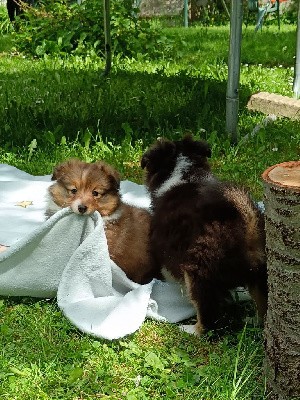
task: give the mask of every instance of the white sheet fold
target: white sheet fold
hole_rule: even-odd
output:
[[[0,164],[0,244],[12,246],[0,255],[0,295],[15,296],[29,296],[46,298],[57,296],[58,305],[69,320],[82,331],[95,336],[110,339],[120,338],[137,331],[147,317],[161,321],[178,322],[192,316],[196,313],[177,283],[168,283],[155,280],[145,285],[140,285],[129,280],[123,271],[110,259],[101,215],[97,212],[92,216],[79,216],[66,209],[61,210],[48,220],[44,220],[46,190],[50,183],[50,176],[35,177],[6,164]],[[148,194],[144,187],[125,180],[121,185],[122,196],[128,203],[147,208],[150,202]]]

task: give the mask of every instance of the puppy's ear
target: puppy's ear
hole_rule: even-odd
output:
[[[142,157],[140,164],[142,169],[145,169],[147,166],[149,162],[149,158],[146,152]]]
[[[198,149],[199,153],[200,154],[206,157],[210,158],[212,154],[211,153],[211,149],[207,142],[203,141],[199,141],[195,142]]]
[[[80,160],[76,159],[70,159],[58,165],[54,168],[51,180],[59,180],[67,171],[68,170],[73,169],[77,167],[82,163]]]
[[[117,190],[119,190],[120,186],[120,179],[121,181],[120,173],[114,168],[110,165],[105,163],[101,161],[94,163],[101,172],[106,174],[110,182],[112,189]]]
[[[211,151],[210,147],[207,142],[199,140],[199,141],[193,139],[192,135],[190,134],[186,134],[182,140],[183,151],[184,150],[188,152],[188,153],[202,156],[210,158],[211,156]],[[178,142],[176,143],[181,143],[179,142]]]
[[[166,139],[159,138],[155,144],[150,147],[150,149],[146,151],[142,157],[141,162],[141,167],[149,170],[149,168],[159,169],[164,167],[170,163],[172,159],[176,156],[176,147],[174,143]]]
[[[108,170],[109,177],[111,184],[112,188],[116,189],[114,190],[119,190],[120,186],[120,182],[121,178],[120,174],[117,170],[110,166],[109,166],[110,168]]]
[[[63,175],[67,167],[68,162],[64,162],[64,163],[58,165],[54,168],[53,173],[51,179],[52,181],[57,180]]]

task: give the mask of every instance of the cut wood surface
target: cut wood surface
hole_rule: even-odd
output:
[[[285,162],[271,167],[266,170],[263,175],[264,180],[269,183],[273,183],[281,187],[290,188],[295,191],[300,190],[300,161],[292,161],[290,162]]]

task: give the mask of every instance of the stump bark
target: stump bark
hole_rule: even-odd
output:
[[[300,161],[295,161],[278,164],[267,169],[263,174],[264,190],[266,234],[266,244],[268,271],[268,284],[269,290],[268,309],[265,328],[265,342],[266,346],[265,367],[269,400],[293,400],[300,399]]]

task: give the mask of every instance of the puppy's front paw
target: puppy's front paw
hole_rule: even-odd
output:
[[[257,328],[262,328],[264,325],[264,319],[257,315],[253,317],[249,317],[244,318],[244,322],[248,325]]]
[[[196,336],[200,336],[203,332],[203,329],[199,329],[199,326],[197,322],[195,325],[181,325],[179,326],[180,330],[184,331],[185,332]]]
[[[0,252],[4,252],[7,248],[8,249],[9,246],[1,245],[0,243]]]

